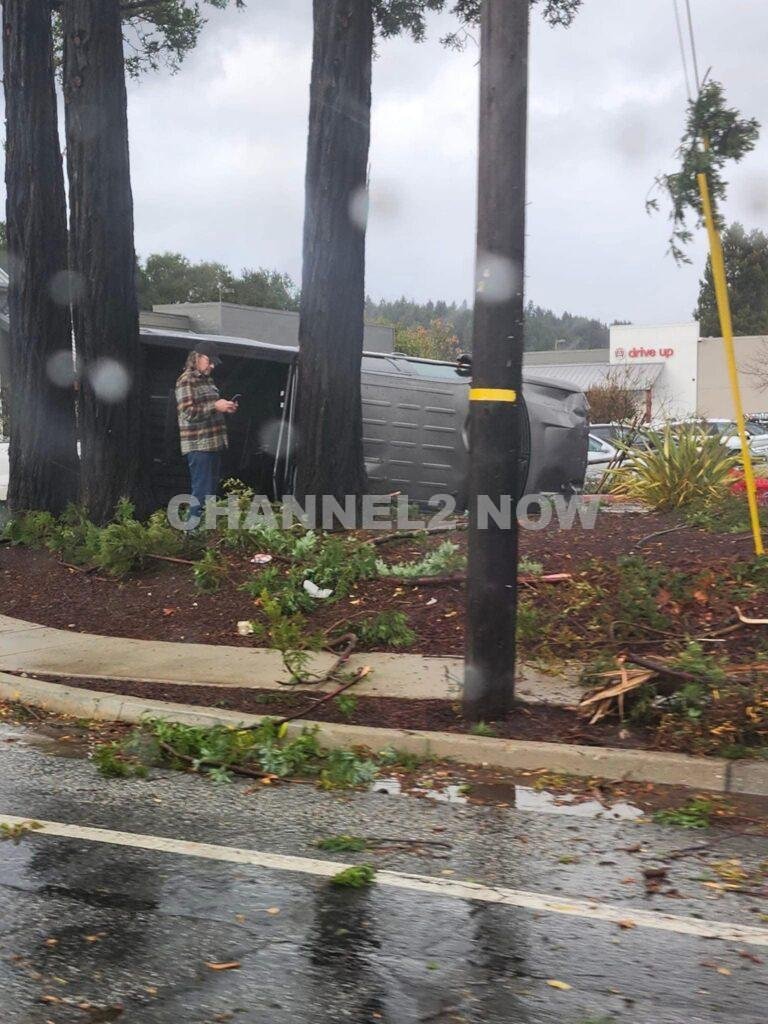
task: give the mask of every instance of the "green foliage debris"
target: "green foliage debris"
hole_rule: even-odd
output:
[[[331,877],[330,881],[332,886],[358,889],[370,886],[375,881],[376,870],[373,866],[366,864],[349,867],[342,871]]]
[[[653,821],[659,824],[674,826],[686,829],[701,829],[709,827],[712,813],[714,809],[712,801],[703,797],[691,798],[683,807],[664,809],[654,812]]]
[[[16,845],[27,835],[33,831],[42,829],[43,825],[39,822],[34,820],[29,820],[11,825],[6,822],[0,822],[0,841],[11,841]]]

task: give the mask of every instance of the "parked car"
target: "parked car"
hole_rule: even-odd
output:
[[[224,359],[216,381],[223,396],[240,393],[240,412],[229,421],[230,445],[225,455],[224,476],[240,478],[258,493],[276,498],[292,492],[297,411],[297,348],[244,339],[144,328],[141,334],[151,386],[152,476],[157,504],[188,490],[188,472],[179,452],[173,386],[183,364],[183,355],[204,337],[216,343]],[[458,364],[389,354],[363,353],[362,372],[364,454],[371,493],[400,492],[416,503],[425,503],[436,494],[455,496],[461,506],[468,463],[465,428],[469,407],[469,378]],[[525,374],[520,414],[523,442],[520,460],[519,494],[558,493],[569,495],[582,490],[587,464],[587,403],[584,393],[570,384]]]
[[[611,445],[625,445],[636,448],[646,449],[650,446],[643,426],[633,428],[624,424],[612,423],[600,423],[598,424],[590,424],[590,434],[597,437]]]
[[[741,452],[741,442],[736,423],[732,420],[721,418],[700,419],[673,421],[670,426],[681,426],[693,423],[698,424],[705,430],[713,436],[719,437],[724,445],[731,451]],[[765,425],[753,420],[745,420],[745,427],[749,440],[749,447],[752,454],[760,458],[768,457],[768,433]]]
[[[591,430],[588,439],[588,466],[586,475],[588,479],[601,476],[611,463],[615,461],[619,455],[618,449]]]

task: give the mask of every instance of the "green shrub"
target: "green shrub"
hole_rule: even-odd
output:
[[[526,557],[519,559],[518,572],[520,575],[541,576],[544,570],[541,563],[531,560]]]
[[[14,545],[38,548],[47,546],[48,542],[54,539],[58,531],[58,524],[54,516],[50,512],[34,511],[19,514],[10,520],[5,526],[2,536]]]
[[[662,587],[672,593],[678,580],[661,566],[648,565],[641,556],[621,556],[617,562],[619,581],[616,597],[616,609],[615,618],[617,623],[615,631],[617,637],[628,639],[644,634],[643,626],[661,630],[668,628],[670,621],[668,616],[659,608],[658,595]]]
[[[694,502],[684,509],[685,521],[690,525],[714,533],[748,533],[751,529],[751,521],[746,495],[734,495],[729,493],[711,500]],[[768,508],[764,505],[759,505],[759,516],[763,529],[768,529]]]
[[[344,632],[351,632],[356,634],[360,642],[365,645],[384,645],[399,648],[405,648],[413,646],[417,638],[415,633],[408,625],[408,620],[405,613],[396,611],[385,611],[369,619],[349,624],[344,627]]]
[[[693,423],[666,427],[661,431],[647,431],[649,446],[647,450],[633,450],[631,461],[610,473],[610,492],[641,500],[657,510],[671,510],[722,499],[728,492],[732,470],[739,464],[739,455],[729,451],[720,440]]]
[[[205,552],[200,560],[196,562],[193,568],[194,583],[198,590],[207,594],[216,593],[227,576],[228,568],[226,560],[221,553],[209,547]]]
[[[518,600],[517,611],[517,639],[524,642],[527,641],[531,642],[539,639],[542,628],[542,618],[540,613],[536,607],[527,600],[523,598]]]

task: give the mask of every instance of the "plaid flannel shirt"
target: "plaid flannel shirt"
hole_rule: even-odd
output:
[[[210,378],[195,369],[184,371],[177,381],[175,390],[182,455],[192,452],[212,452],[219,451],[227,447],[227,431],[224,415],[215,409],[215,404],[219,399],[219,391]]]

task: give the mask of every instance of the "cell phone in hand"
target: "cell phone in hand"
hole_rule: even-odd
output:
[[[236,395],[230,399],[231,402],[236,403],[242,398],[242,394],[238,394]]]

